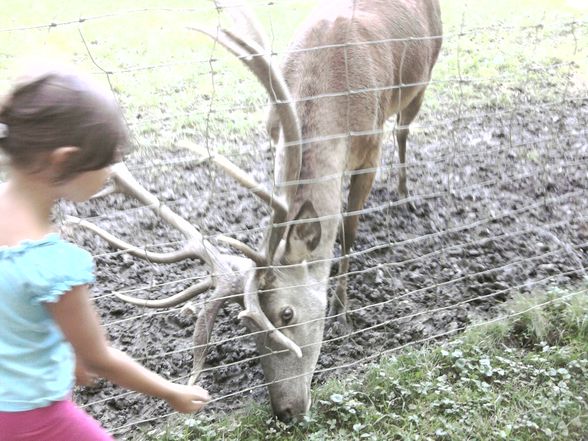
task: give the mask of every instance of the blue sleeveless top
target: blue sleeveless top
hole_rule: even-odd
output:
[[[62,294],[77,286],[94,282],[94,267],[92,257],[89,253],[70,243],[53,233],[40,240],[24,241],[13,247],[0,247],[0,411],[12,412],[36,409],[66,398],[73,390],[75,361],[71,345],[66,341],[60,329],[44,306],[45,302],[57,302]]]

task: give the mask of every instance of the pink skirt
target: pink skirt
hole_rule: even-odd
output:
[[[63,400],[42,408],[27,411],[15,412],[0,412],[0,440],[5,441],[113,441],[114,439],[100,426],[98,422],[69,400]]]

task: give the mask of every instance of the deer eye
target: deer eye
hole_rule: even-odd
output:
[[[283,322],[287,324],[288,323],[291,321],[294,315],[294,312],[292,308],[290,307],[285,307],[281,312],[281,318]]]

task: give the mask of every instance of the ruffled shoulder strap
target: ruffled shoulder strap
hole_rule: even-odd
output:
[[[95,279],[94,272],[94,263],[91,254],[75,245],[59,238],[55,233],[39,241],[31,241],[23,242],[20,246],[9,249],[13,254],[14,264],[25,271],[20,272],[22,277],[26,279],[23,284],[28,292],[33,303],[58,301],[61,295],[71,290],[73,287],[93,283]]]

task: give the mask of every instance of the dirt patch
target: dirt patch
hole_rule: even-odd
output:
[[[354,333],[346,338],[324,343],[314,383],[344,372],[336,368],[364,359],[351,369],[358,370],[377,354],[411,343],[441,336],[497,314],[496,306],[516,292],[527,292],[549,285],[567,285],[580,279],[588,262],[587,137],[588,101],[575,100],[512,112],[483,109],[467,110],[472,117],[417,130],[409,140],[409,199],[399,201],[397,191],[396,155],[392,138],[386,145],[382,167],[361,222],[349,279],[350,307]],[[115,251],[91,233],[78,228],[64,227],[66,234],[96,255],[97,283],[92,292],[112,342],[167,378],[184,378],[190,373],[193,319],[182,316],[179,310],[153,311],[127,305],[109,294],[113,291],[142,289],[133,294],[147,298],[163,298],[178,292],[206,272],[197,261],[157,266]],[[135,175],[147,188],[196,225],[206,235],[234,232],[236,237],[257,246],[269,212],[233,182],[194,160],[189,152],[167,150],[128,159]],[[217,398],[240,391],[245,392],[213,403],[208,411],[235,409],[251,401],[267,401],[261,369],[257,360],[236,362],[256,357],[254,344],[237,318],[238,308],[235,304],[226,306],[218,317],[213,339],[224,341],[210,347],[206,366],[214,368],[203,375],[200,382]],[[173,250],[182,237],[148,210],[119,194],[78,206],[64,204],[60,212],[88,218],[135,244],[165,244],[157,250]],[[163,402],[132,393],[127,394],[105,382],[95,388],[79,390],[75,399],[106,426],[127,438],[140,427],[163,426],[171,410]],[[267,185],[271,155],[265,140],[260,146],[246,146],[247,155],[234,159]],[[325,339],[337,337],[328,324]]]

